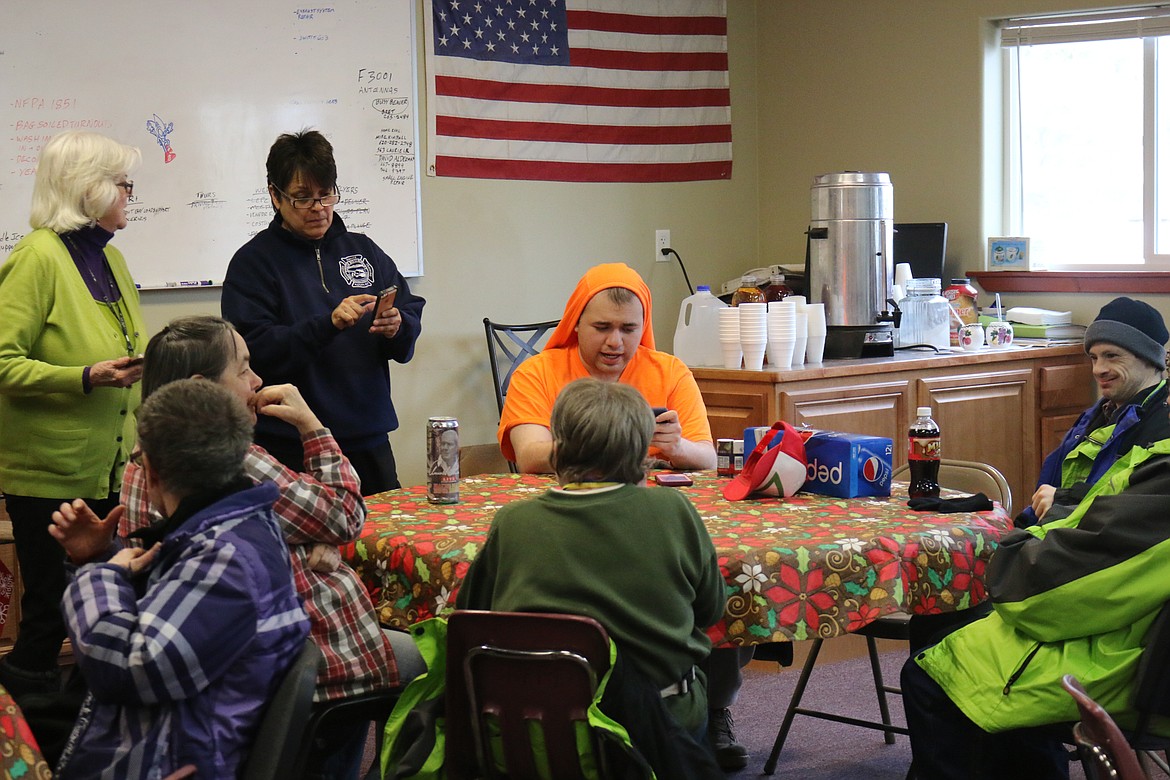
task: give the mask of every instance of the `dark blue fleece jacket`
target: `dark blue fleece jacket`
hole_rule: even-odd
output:
[[[298,387],[312,409],[335,436],[344,451],[369,449],[384,442],[386,433],[399,427],[392,401],[388,360],[404,363],[411,359],[420,330],[424,298],[413,295],[392,259],[364,234],[348,232],[338,214],[322,240],[308,241],[283,228],[279,213],[270,225],[237,251],[226,272],[221,303],[223,317],[233,323],[249,346],[253,368],[267,384],[292,383]],[[360,293],[374,294],[392,284],[399,286],[395,305],[402,315],[402,327],[392,340],[368,332],[374,314],[370,313],[354,327],[339,332],[332,324],[331,312],[346,297]],[[256,426],[261,431],[299,443],[297,431],[286,423],[261,415]]]

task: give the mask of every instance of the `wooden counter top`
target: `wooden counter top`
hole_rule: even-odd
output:
[[[759,371],[716,368],[692,367],[692,372],[697,380],[722,380],[726,381],[749,380],[782,383],[840,377],[858,377],[895,372],[982,365],[990,366],[1015,360],[1085,355],[1080,343],[1050,347],[1027,347],[993,350],[985,349],[973,352],[960,351],[936,353],[925,350],[897,350],[893,357],[826,360],[822,363],[784,369],[766,369]]]

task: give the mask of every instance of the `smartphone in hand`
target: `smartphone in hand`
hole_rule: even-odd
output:
[[[394,307],[397,290],[397,285],[391,285],[378,293],[373,310],[375,319],[383,316],[383,312]]]
[[[656,420],[661,415],[669,410],[665,407],[652,407],[652,412]]]

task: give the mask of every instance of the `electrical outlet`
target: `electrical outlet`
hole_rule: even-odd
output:
[[[668,262],[672,259],[668,254],[664,256],[661,250],[671,246],[670,230],[666,229],[660,229],[655,231],[655,256],[657,261],[662,262]]]

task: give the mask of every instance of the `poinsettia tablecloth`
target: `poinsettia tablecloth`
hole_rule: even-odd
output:
[[[1009,516],[997,505],[993,511],[959,514],[919,513],[906,508],[905,484],[895,482],[891,498],[838,498],[802,493],[788,499],[766,498],[731,502],[720,494],[726,480],[710,472],[693,472],[694,486],[681,489],[698,509],[716,546],[729,597],[723,620],[709,631],[713,643],[724,646],[839,636],[896,610],[929,615],[969,607],[985,599],[984,568],[999,538],[1012,526]],[[467,568],[485,539],[494,511],[504,504],[538,495],[555,483],[550,476],[506,474],[463,478],[459,504],[430,505],[423,486],[388,492],[367,498],[369,516],[359,540],[342,550],[343,556],[361,575],[385,624],[400,628],[451,609]]]

